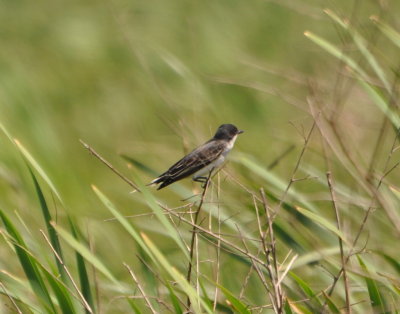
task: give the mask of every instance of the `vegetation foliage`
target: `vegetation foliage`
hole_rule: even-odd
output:
[[[400,3],[393,1],[206,1],[71,1],[62,5],[53,1],[31,2],[5,1],[0,12],[1,33],[0,70],[0,313],[397,313],[400,308],[400,256],[398,245],[400,234],[399,134],[400,130],[399,93]],[[186,179],[159,191],[145,185],[188,151],[208,139],[221,123],[233,123],[246,132],[238,139],[229,161],[218,173],[211,174],[204,188]]]

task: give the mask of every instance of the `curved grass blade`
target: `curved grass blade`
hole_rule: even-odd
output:
[[[325,228],[331,231],[336,235],[342,239],[345,243],[348,243],[343,234],[340,230],[339,230],[332,224],[324,218],[310,211],[300,207],[296,206],[294,207],[302,214],[306,216],[319,224]]]
[[[147,204],[152,210],[158,219],[164,226],[170,235],[170,236],[176,243],[183,253],[188,260],[189,258],[188,250],[185,245],[182,241],[177,231],[169,220],[165,216],[162,208],[158,204],[156,199],[150,191],[142,182],[135,172],[132,172],[134,176],[135,181],[140,189]]]
[[[390,26],[380,21],[377,16],[372,16],[371,19],[378,27],[385,36],[390,40],[397,46],[400,48],[400,33]]]
[[[74,249],[80,254],[99,271],[106,277],[115,284],[119,285],[118,281],[101,261],[85,246],[77,241],[73,236],[59,226],[53,223],[53,226],[59,235]]]
[[[356,77],[358,81],[361,85],[367,92],[372,98],[374,102],[383,113],[389,118],[396,128],[400,127],[400,119],[397,114],[394,113],[383,98],[373,87],[368,84],[368,76],[364,70],[351,58],[347,56],[340,50],[329,42],[316,35],[308,31],[303,34],[319,46],[346,64],[353,70]]]
[[[269,170],[262,166],[257,162],[246,156],[243,153],[238,160],[241,164],[250,170],[255,174],[261,177],[274,186],[281,192],[285,191],[287,186],[287,182],[285,182],[279,178]],[[306,199],[302,194],[296,191],[296,189],[292,187],[287,194],[296,199],[300,202],[305,206],[318,213],[318,209],[312,204],[308,201]]]
[[[146,253],[149,256],[153,258],[152,254],[149,250],[145,243],[143,241],[138,232],[134,229],[130,223],[124,216],[120,214],[113,204],[96,186],[92,185],[92,188],[100,200],[125,229],[140,246]],[[142,188],[141,186],[140,189]]]
[[[358,81],[359,83],[369,95],[373,101],[376,106],[388,117],[397,130],[400,126],[400,119],[398,115],[388,106],[387,102],[384,98],[382,94],[377,90],[377,88],[372,86],[363,80],[359,79]]]
[[[285,314],[293,314],[293,312],[290,305],[289,301],[286,297],[284,307]]]
[[[289,270],[289,274],[296,282],[303,291],[310,299],[315,301],[316,302],[318,306],[322,306],[322,302],[319,299],[316,294],[306,282],[295,274],[294,272],[290,271]]]
[[[295,313],[298,314],[314,314],[299,303],[297,303],[287,298],[284,306],[285,314]]]
[[[195,313],[202,313],[205,311],[211,314],[212,310],[208,307],[207,303],[203,301],[201,297],[198,296],[194,288],[189,284],[184,276],[173,267],[165,257],[158,249],[150,239],[143,233],[141,233],[142,238],[152,253],[158,264],[162,266],[188,296],[190,299]],[[201,310],[202,307],[204,311]]]
[[[127,299],[128,303],[131,307],[134,313],[137,314],[142,314],[142,313],[133,300],[132,300],[128,297]]]
[[[368,77],[365,71],[351,58],[347,56],[339,49],[329,42],[322,38],[308,31],[307,30],[304,34],[304,35],[311,40],[316,44],[337,58],[342,61],[359,74],[362,78],[366,80]]]
[[[217,284],[217,285],[229,302],[236,312],[243,314],[251,314],[251,312],[245,304],[237,298],[227,289],[221,285]]]
[[[40,314],[43,312],[38,306],[38,304],[34,304],[34,300],[30,296],[31,288],[28,282],[24,279],[18,278],[14,275],[2,270],[0,273],[0,294],[13,299],[17,304],[23,313],[36,313]],[[9,243],[6,237],[3,233],[3,237],[5,238],[6,243]]]
[[[375,280],[368,276],[369,272],[368,268],[362,259],[358,254],[357,257],[359,263],[361,267],[367,274],[363,276],[368,288],[369,298],[374,312],[379,311],[377,312],[383,313],[387,312],[385,308],[385,301],[383,297],[383,295],[378,288],[378,284]]]
[[[323,295],[328,306],[330,310],[330,313],[336,313],[340,314],[341,312],[338,306],[333,302],[332,298],[331,298],[323,291],[322,290]]]
[[[77,268],[78,268],[78,272],[80,281],[81,292],[83,296],[91,308],[91,309],[95,309],[94,304],[93,298],[91,293],[89,277],[87,272],[85,262],[83,256],[77,251],[75,251]],[[77,229],[71,218],[71,217],[68,216],[68,218],[72,235],[77,241],[79,241]],[[88,313],[88,311],[86,308],[86,312]]]
[[[42,267],[41,267],[46,278],[52,288],[53,291],[58,301],[58,304],[63,314],[68,314],[74,313],[78,312],[75,309],[70,296],[70,293],[61,282],[57,281],[49,272]]]
[[[55,313],[56,311],[55,307],[51,299],[49,292],[39,271],[35,262],[31,257],[26,251],[27,247],[22,237],[19,233],[15,227],[2,210],[0,210],[0,217],[8,233],[14,242],[14,248],[18,257],[18,258],[33,291],[36,295],[40,301],[47,313]]]
[[[383,252],[377,251],[371,251],[374,253],[380,256],[385,259],[387,263],[389,263],[397,272],[399,276],[400,274],[400,264],[399,260],[394,258]]]
[[[61,259],[64,260],[62,251],[60,243],[57,234],[55,230],[51,224],[52,218],[44,196],[39,184],[34,174],[28,164],[28,169],[31,175],[39,201],[42,212],[51,244]],[[64,283],[68,282],[66,274],[62,264],[60,262],[55,255],[56,264],[59,272]]]
[[[183,312],[182,308],[181,308],[179,300],[175,294],[175,293],[172,288],[168,281],[166,283],[167,290],[168,288],[170,298],[176,314],[182,314]]]
[[[367,48],[367,44],[364,38],[348,23],[346,23],[342,20],[333,12],[329,10],[325,10],[325,13],[343,28],[347,30],[352,37],[356,45],[369,63],[382,82],[386,90],[390,92],[391,88],[389,83],[383,70],[379,65],[376,59]]]
[[[62,205],[63,203],[62,199],[60,195],[60,194],[53,183],[39,164],[22,144],[16,139],[14,139],[1,122],[0,124],[0,128],[10,141],[16,146],[23,156],[25,161],[29,164],[33,165],[32,166],[39,174],[57,197],[61,203]]]
[[[32,165],[33,169],[34,168],[47,184],[53,192],[57,197],[61,203],[62,205],[63,203],[62,199],[58,191],[53,183],[47,175],[46,173],[36,160],[33,157],[25,147],[16,139],[14,139],[14,142],[24,157],[28,164]]]

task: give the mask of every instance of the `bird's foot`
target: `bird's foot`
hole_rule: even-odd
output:
[[[201,186],[203,190],[204,189],[205,189],[207,185],[208,180],[209,182],[209,177],[200,176],[192,179],[194,180],[192,181],[203,183]]]

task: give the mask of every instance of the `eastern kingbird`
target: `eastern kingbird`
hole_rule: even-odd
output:
[[[157,189],[161,189],[179,180],[187,177],[193,174],[193,180],[199,182],[206,182],[207,178],[201,175],[208,173],[219,166],[224,162],[226,156],[232,148],[238,135],[244,132],[231,124],[223,124],[218,129],[213,138],[208,141],[191,152],[169,168],[168,170],[152,181],[149,185],[161,183]]]

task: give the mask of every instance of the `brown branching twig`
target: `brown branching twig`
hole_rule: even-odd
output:
[[[292,184],[296,181],[295,176],[298,170],[303,157],[305,152],[307,148],[312,134],[315,128],[316,124],[316,120],[315,118],[308,134],[304,139],[304,145],[297,161],[293,171],[292,174],[291,178],[281,198],[278,206],[276,212],[278,212],[282,206],[289,191]]]
[[[249,252],[248,252],[235,244],[213,232],[209,230],[198,225],[196,225],[191,221],[171,211],[170,214],[178,218],[183,222],[192,226],[192,227],[196,227],[197,230],[217,240],[218,240],[225,245],[242,254],[247,257],[247,258],[252,259],[259,264],[265,267],[266,267],[266,263],[258,257],[253,254]],[[168,208],[161,204],[159,204],[160,206],[166,210],[170,210]]]
[[[385,164],[384,174],[380,178],[378,183],[374,191],[369,205],[359,228],[356,235],[355,239],[354,239],[348,254],[345,260],[345,264],[347,264],[354,252],[355,248],[364,229],[368,219],[373,209],[373,205],[378,198],[378,192],[383,182],[383,179],[400,164],[398,162],[392,167],[388,170],[387,169],[397,142],[398,136],[400,130],[398,130],[394,139],[391,150]],[[328,292],[328,295],[331,296],[333,292],[338,281],[343,273],[343,266],[339,271],[339,273],[335,277],[333,282]]]
[[[266,251],[265,251],[267,263],[267,268],[270,278],[272,284],[274,289],[274,296],[275,300],[271,300],[274,306],[276,313],[283,313],[284,296],[282,288],[279,274],[277,258],[276,249],[276,241],[273,228],[273,222],[275,215],[272,217],[268,208],[265,193],[263,189],[260,189],[261,196],[266,218],[267,220],[269,237],[271,243]],[[262,237],[264,243],[266,237],[265,233]],[[263,244],[264,248],[267,247],[266,243]],[[302,158],[300,156],[299,160]]]

